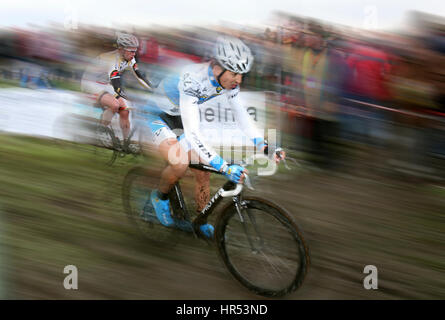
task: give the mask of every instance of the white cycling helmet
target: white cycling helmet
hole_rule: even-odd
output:
[[[250,50],[242,41],[237,38],[225,36],[218,38],[216,43],[214,57],[222,67],[228,70],[236,73],[243,74],[249,72],[252,66],[254,58]]]
[[[117,32],[116,31],[117,40],[116,42],[119,47],[139,47],[139,42],[137,38],[133,35],[125,33]]]

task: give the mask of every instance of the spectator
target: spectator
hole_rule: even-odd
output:
[[[316,163],[323,167],[333,167],[335,159],[332,147],[332,139],[336,134],[336,91],[332,89],[335,85],[336,81],[331,78],[332,73],[329,69],[333,67],[334,61],[329,53],[325,39],[327,35],[323,28],[319,24],[311,23],[308,29],[305,33],[305,44],[307,48],[304,54],[302,64],[302,83],[304,99],[304,106],[307,108],[309,117],[305,121],[305,131],[310,137],[310,150],[316,157]]]
[[[354,104],[353,107],[360,108],[366,112],[371,119],[362,122],[366,130],[367,141],[383,147],[384,141],[387,137],[387,130],[384,122],[386,118],[386,112],[368,104],[373,104],[379,106],[386,106],[391,98],[388,83],[388,76],[391,69],[389,58],[387,54],[382,50],[378,49],[363,41],[355,41],[351,47],[350,53],[347,59],[349,70],[349,78],[347,86],[349,93],[349,98],[367,103],[360,105]]]

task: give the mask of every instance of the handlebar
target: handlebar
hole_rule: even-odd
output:
[[[243,188],[243,184],[239,183],[240,184],[237,184],[235,189],[227,191],[220,191],[220,195],[223,197],[232,197],[236,196],[241,193],[241,192]]]
[[[261,160],[267,160],[267,168],[258,167],[258,176],[270,176],[275,174],[277,170],[277,164],[274,159],[270,159],[267,155],[261,154],[253,154],[243,166],[246,167],[249,163],[253,163],[256,159],[260,164],[264,164]],[[235,189],[227,191],[221,190],[219,194],[223,197],[233,197],[239,195],[243,189],[244,184],[241,183],[237,184]],[[244,174],[245,178],[245,183],[250,189],[254,189],[251,185],[250,180],[247,174]]]

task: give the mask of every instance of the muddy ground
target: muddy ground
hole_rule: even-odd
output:
[[[0,205],[1,217],[0,296],[5,299],[263,299],[248,291],[234,280],[219,259],[215,246],[179,233],[177,245],[161,249],[141,238],[125,217],[120,196],[122,183],[125,173],[140,160],[121,158],[113,168],[105,168],[92,147],[63,142],[11,136],[0,136]],[[290,173],[282,171],[272,178],[258,181],[256,194],[279,203],[290,212],[303,231],[310,249],[311,263],[307,276],[301,288],[283,299],[445,299],[445,188],[434,183],[417,183],[384,177],[366,169],[366,174],[359,170],[360,160],[354,170],[295,170]],[[66,290],[63,285],[65,265],[76,265],[79,273],[78,290]],[[365,290],[363,285],[365,265],[375,265],[378,270],[378,290]],[[213,180],[216,187],[223,180]]]

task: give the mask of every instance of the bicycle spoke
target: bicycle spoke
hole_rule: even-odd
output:
[[[260,233],[259,233],[257,224],[254,216],[249,209],[245,209],[249,217],[250,221],[251,221],[256,234],[257,234],[257,236],[260,240],[260,247],[262,248],[264,246],[264,242],[262,238]]]
[[[281,278],[281,275],[279,271],[274,265],[267,256],[267,255],[264,254],[264,252],[260,251],[260,254],[262,254],[269,264],[273,269],[277,275]],[[264,261],[263,264],[265,265]]]
[[[241,222],[244,232],[249,244],[251,249],[253,253],[257,252],[257,251],[254,247],[252,240],[247,229],[247,223],[243,217],[243,216],[239,207],[237,203],[236,202],[235,206]]]
[[[269,259],[264,251],[261,251],[262,254],[268,259],[270,264],[272,265],[274,264],[270,261],[276,259],[279,264],[290,272],[294,272],[294,269],[292,268],[286,263],[281,258],[274,254],[271,254],[272,258]]]

